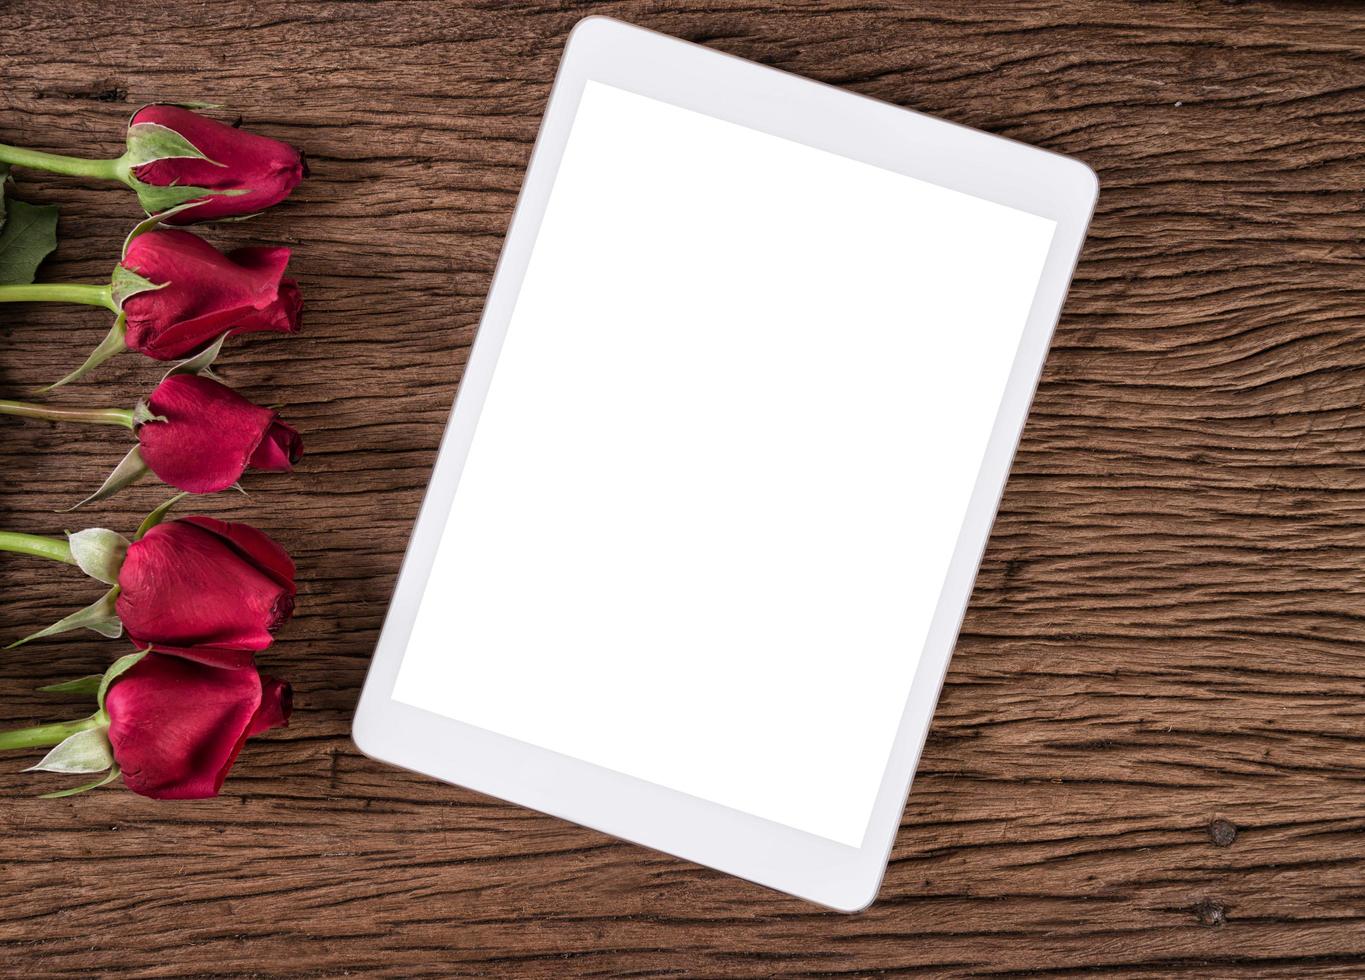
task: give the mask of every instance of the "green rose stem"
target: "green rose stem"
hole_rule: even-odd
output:
[[[0,550],[37,557],[47,558],[73,565],[77,564],[67,540],[62,538],[16,532],[0,531]]]
[[[0,302],[22,302],[45,301],[76,303],[104,307],[118,314],[119,308],[114,299],[112,285],[42,283],[38,284],[16,284],[0,285]]]
[[[24,148],[0,144],[0,162],[73,176],[113,180],[128,183],[131,176],[131,164],[126,155],[111,159],[85,159],[37,151]]]
[[[56,746],[73,734],[96,727],[101,723],[97,714],[80,720],[53,723],[0,733],[0,750]]]
[[[95,424],[118,425],[131,429],[135,427],[133,410],[111,408],[97,409],[65,408],[16,401],[0,400],[0,415],[5,415],[46,420],[56,422],[82,422]]]
[[[107,285],[89,284],[42,283],[34,284],[0,284],[0,303],[42,301],[75,303],[103,307],[117,314],[115,322],[105,337],[81,366],[58,381],[38,390],[48,391],[80,378],[99,365],[126,349],[125,339],[126,317],[121,308],[121,302],[131,293],[125,292],[116,297],[116,286],[120,281],[119,274],[127,272],[117,266],[113,278]],[[146,288],[157,288],[148,283]],[[133,273],[133,280],[140,279]],[[143,290],[137,287],[133,293]]]

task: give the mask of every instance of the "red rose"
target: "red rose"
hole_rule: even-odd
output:
[[[161,159],[135,167],[133,173],[137,180],[157,187],[191,186],[224,193],[201,197],[200,203],[169,218],[171,223],[182,224],[256,213],[285,199],[307,174],[300,152],[285,143],[246,132],[172,105],[148,105],[137,111],[129,125],[151,124],[175,131],[208,159],[177,157]]]
[[[251,665],[254,653],[271,645],[274,631],[291,617],[295,601],[294,565],[283,549],[265,534],[248,525],[227,523],[203,516],[193,516],[156,525],[128,547],[117,577],[119,592],[115,611],[133,644],[218,667],[242,668]]]
[[[215,796],[248,737],[273,728],[287,726],[292,706],[291,686],[251,670],[224,670],[150,652],[118,677],[108,691],[104,706],[109,718],[108,739],[126,786],[138,794],[159,799],[195,799]]]
[[[142,459],[164,483],[192,493],[213,493],[235,484],[246,468],[287,472],[302,454],[302,442],[295,429],[278,420],[276,412],[255,405],[228,387],[199,375],[180,374],[167,377],[148,397],[147,407],[153,419],[139,424],[136,429]]]
[[[171,229],[154,229],[133,237],[119,265],[161,287],[138,292],[122,301],[126,321],[125,346],[159,360],[183,358],[202,349],[225,332],[233,334],[262,331],[298,332],[302,299],[295,281],[282,276],[291,254],[287,247],[241,247],[226,255],[192,233]]]

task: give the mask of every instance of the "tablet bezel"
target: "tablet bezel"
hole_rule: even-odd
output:
[[[565,819],[840,910],[854,911],[870,904],[879,888],[978,567],[1099,189],[1095,173],[1079,161],[893,106],[604,17],[580,21],[570,35],[426,495],[420,510],[354,720],[352,737],[367,756]],[[1052,219],[1058,223],[861,848],[855,848],[394,701],[394,684],[584,86],[590,79]]]

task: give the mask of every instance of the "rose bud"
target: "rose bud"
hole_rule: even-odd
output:
[[[293,333],[299,330],[302,300],[296,281],[283,275],[292,252],[286,247],[243,247],[224,254],[199,237],[182,230],[139,226],[129,238],[109,284],[0,284],[0,303],[34,301],[74,302],[105,307],[118,315],[111,331],[81,367],[50,387],[56,387],[77,379],[128,348],[159,360],[173,360],[207,352],[221,338],[244,333],[265,331]]]
[[[124,784],[135,793],[157,799],[196,799],[216,796],[248,737],[276,728],[287,727],[293,705],[290,685],[252,670],[222,670],[155,653],[136,653],[120,659],[103,674],[42,689],[47,691],[96,694],[98,709],[86,719],[0,733],[0,749],[55,746],[31,771],[108,774],[92,783],[44,795],[48,797],[66,796],[92,789],[122,775]]]
[[[167,219],[173,225],[254,214],[286,199],[307,173],[301,154],[288,144],[237,129],[178,106],[162,104],[145,105],[132,118],[129,134],[129,148],[134,148],[138,127],[149,125],[176,133],[201,155],[188,157],[176,156],[159,158],[132,168],[136,182],[158,188],[203,187],[209,194],[189,199],[197,203]],[[160,210],[161,199],[156,193],[139,191],[150,214]]]
[[[109,529],[91,528],[69,534],[67,539],[0,531],[0,549],[74,564],[91,577],[113,587],[99,601],[10,646],[84,627],[114,638],[125,632],[139,649],[154,649],[215,667],[244,668],[253,663],[253,655],[273,643],[273,633],[291,617],[296,593],[293,562],[279,545],[256,528],[197,515],[160,524],[173,499],[149,515],[133,542]]]
[[[129,122],[125,152],[118,158],[99,160],[70,157],[0,144],[0,164],[26,166],[74,176],[120,181],[134,190],[148,214],[165,216],[171,223],[180,224],[253,214],[285,199],[308,173],[301,154],[288,144],[240,130],[175,105],[155,104],[142,107]]]
[[[138,441],[98,491],[80,503],[105,499],[150,472],[169,485],[192,494],[214,493],[236,484],[246,469],[288,472],[302,455],[302,439],[273,410],[259,407],[217,381],[204,376],[172,373],[136,409],[82,409],[0,400],[0,414],[55,421],[122,425],[135,431]]]
[[[133,293],[121,302],[126,322],[124,345],[158,360],[178,359],[202,350],[220,336],[262,331],[293,333],[299,330],[301,299],[296,281],[283,275],[291,254],[285,247],[244,247],[224,255],[204,240],[188,232],[172,229],[154,229],[131,238],[119,267],[142,278],[152,286]]]
[[[239,668],[252,664],[254,653],[271,645],[274,631],[289,620],[295,605],[294,564],[280,546],[256,528],[197,515],[157,525],[129,546],[117,578],[116,614],[134,645],[173,654],[213,666]]]
[[[194,494],[212,493],[234,485],[247,468],[287,473],[302,455],[302,442],[296,430],[279,420],[275,411],[257,406],[217,381],[195,375],[171,374],[149,395],[143,420],[136,427],[142,461],[165,483]]]

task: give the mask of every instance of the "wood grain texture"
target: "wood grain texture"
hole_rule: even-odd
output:
[[[255,522],[286,543],[301,568],[299,614],[264,660],[297,685],[294,725],[249,746],[217,801],[158,804],[114,788],[55,803],[30,799],[57,779],[17,773],[33,759],[11,752],[0,763],[0,974],[32,975],[734,976],[1359,976],[1365,973],[1365,526],[1365,294],[1361,248],[1365,150],[1365,10],[1348,3],[751,4],[664,0],[635,4],[219,2],[133,5],[0,1],[0,140],[63,152],[114,152],[133,107],[158,98],[221,102],[255,129],[306,148],[313,176],[290,203],[247,225],[211,227],[213,241],[288,243],[308,303],[302,336],[247,338],[233,346],[224,373],[255,400],[282,403],[309,447],[296,478],[253,477],[249,495],[208,498],[196,510]],[[1006,493],[879,902],[860,916],[833,915],[710,871],[365,760],[348,740],[349,721],[569,28],[591,9],[882,99],[1083,158],[1101,174],[1102,198]],[[74,520],[55,512],[92,488],[123,451],[117,432],[11,422],[0,428],[0,527],[55,532]],[[63,241],[47,279],[102,279],[137,211],[130,193],[23,172],[19,195],[63,204]],[[17,393],[63,374],[108,326],[97,309],[0,308],[0,392]],[[36,686],[97,670],[125,646],[67,637],[0,658],[0,724],[71,716],[76,702],[33,693]],[[99,593],[68,568],[0,558],[0,636],[20,636]],[[159,373],[130,354],[60,397],[129,404]],[[161,495],[149,485],[76,519],[128,530]]]

